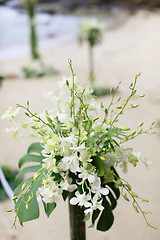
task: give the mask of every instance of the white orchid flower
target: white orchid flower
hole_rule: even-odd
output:
[[[77,190],[75,193],[75,197],[74,197],[70,199],[70,204],[73,205],[79,204],[77,205],[82,206],[86,207],[86,208],[91,206],[91,203],[89,201],[91,197],[89,196],[91,195],[86,195],[85,191],[83,194],[80,194]]]

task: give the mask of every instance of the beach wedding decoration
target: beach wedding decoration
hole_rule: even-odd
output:
[[[93,86],[94,76],[94,72],[93,55],[93,48],[97,45],[101,43],[102,39],[102,32],[103,28],[102,27],[102,23],[100,23],[97,19],[93,19],[85,18],[81,23],[79,27],[78,35],[78,39],[81,44],[85,42],[89,43],[88,44],[89,54],[89,69],[91,76],[90,80],[91,80]]]
[[[38,43],[36,29],[35,25],[36,21],[36,16],[35,11],[36,5],[38,0],[21,0],[23,5],[26,10],[28,17],[29,21],[30,37],[30,38],[31,58],[32,62],[30,65],[23,67],[23,71],[25,75],[26,78],[35,78],[33,77],[39,78],[44,76],[56,74],[59,73],[49,66],[45,64],[44,63],[41,58],[38,49]]]
[[[148,222],[146,215],[150,213],[141,209],[140,202],[148,202],[148,200],[140,197],[134,191],[129,183],[120,177],[117,167],[120,167],[125,173],[129,164],[135,167],[140,162],[148,166],[148,161],[142,158],[140,154],[131,148],[125,148],[123,144],[134,139],[142,134],[153,134],[153,122],[147,130],[143,130],[143,123],[139,124],[136,130],[132,131],[129,127],[119,126],[119,119],[122,114],[126,114],[127,109],[133,110],[139,106],[137,104],[133,104],[129,101],[135,97],[141,98],[145,95],[138,95],[136,89],[137,75],[134,82],[129,85],[130,95],[125,99],[115,96],[120,86],[118,85],[115,91],[110,90],[111,100],[107,107],[101,101],[100,105],[93,96],[92,91],[87,84],[80,84],[76,81],[76,77],[72,67],[72,61],[68,60],[69,67],[73,76],[62,81],[63,89],[65,86],[69,94],[63,92],[56,96],[51,92],[46,95],[54,103],[54,108],[50,110],[46,108],[43,113],[33,113],[28,100],[26,107],[18,104],[15,112],[11,106],[2,117],[14,122],[14,126],[7,130],[15,136],[22,131],[24,136],[33,142],[29,147],[27,152],[19,161],[19,168],[22,169],[16,177],[17,188],[14,191],[14,199],[15,207],[11,211],[15,211],[15,217],[13,225],[14,227],[18,218],[21,225],[28,221],[39,218],[39,207],[37,199],[37,191],[43,204],[45,213],[49,217],[56,207],[61,197],[65,200],[68,199],[69,203],[71,240],[85,240],[85,221],[91,222],[89,228],[95,227],[97,230],[105,232],[111,228],[114,221],[113,211],[116,207],[121,194],[126,201],[130,201],[136,212],[142,214],[145,220],[147,225],[152,227]],[[23,120],[20,112],[24,110],[27,120]],[[26,174],[34,172],[28,179],[23,179]],[[24,168],[25,164],[30,165]],[[33,140],[37,137],[38,141]]]
[[[94,92],[94,95],[98,96],[105,95],[107,91],[103,88],[97,88],[96,85],[95,77],[94,62],[94,47],[102,42],[103,33],[104,27],[104,23],[101,22],[94,18],[87,18],[83,20],[79,26],[78,35],[78,41],[82,44],[86,42],[88,45],[88,53],[89,71],[89,75],[90,85]]]

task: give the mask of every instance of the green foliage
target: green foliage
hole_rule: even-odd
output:
[[[114,217],[112,211],[111,212],[111,207],[109,203],[106,199],[105,197],[104,197],[102,205],[104,206],[104,209],[101,214],[97,224],[97,230],[104,231],[108,231],[111,227],[114,221]]]
[[[93,89],[93,96],[97,97],[106,96],[104,95],[109,95],[110,93],[110,89],[109,88],[105,89],[104,87],[97,87]]]
[[[61,122],[57,116],[54,118],[54,128],[56,129],[57,133],[61,134],[59,135],[67,136],[69,132],[69,131],[65,125],[65,124]]]
[[[90,213],[88,213],[83,220],[85,222],[89,220],[90,218]]]
[[[118,142],[113,138],[122,139],[125,135],[125,134],[123,130],[117,127],[113,127],[111,128],[107,128],[105,132],[96,132],[90,137],[85,141],[86,145],[86,147],[89,147],[91,143],[92,144],[94,143],[99,145],[100,143],[104,141],[104,144],[102,150],[104,152],[108,152],[111,148],[114,151],[115,146],[119,146]]]
[[[17,184],[21,181],[23,177],[26,173],[35,172],[36,172],[41,169],[42,165],[42,161],[44,157],[41,154],[42,147],[41,147],[40,143],[34,143],[32,144],[31,144],[27,151],[28,153],[23,156],[19,161],[19,168],[21,168],[24,164],[33,162],[34,163],[40,163],[37,165],[35,165],[23,168],[16,177],[15,182],[16,180],[16,184]],[[35,154],[31,154],[32,151]]]
[[[43,176],[39,177],[38,181],[35,182],[31,181],[31,182],[28,186],[27,184],[27,189],[18,199],[15,204],[15,210],[16,214],[14,224],[12,225],[15,225],[16,217],[18,216],[20,224],[23,226],[24,221],[25,222],[39,218],[39,208],[36,195],[36,192],[41,185],[42,177]]]
[[[37,162],[41,163],[44,157],[41,155],[37,155],[28,153],[24,155],[19,161],[19,168],[21,168],[23,164],[27,163],[28,162]]]
[[[93,211],[92,218],[92,225],[89,227],[94,227],[95,222],[97,219],[100,213],[100,211],[101,210],[97,209]]]
[[[66,200],[69,194],[69,192],[64,190],[63,189],[62,195],[64,202]]]
[[[86,19],[80,24],[78,36],[79,42],[82,43],[85,41],[87,41],[91,47],[93,47],[101,42],[102,38],[102,28],[100,23],[94,19]]]
[[[34,142],[36,143],[32,143],[29,147],[27,151],[27,153],[37,153],[41,154],[41,152],[43,149],[43,148],[39,142]]]
[[[88,36],[86,36],[86,40],[88,41],[91,47],[93,47],[101,42],[102,38],[102,34],[100,29],[95,27],[96,28],[91,28],[88,32]],[[83,37],[84,36],[79,36],[79,41],[82,42],[85,40]]]
[[[23,169],[22,169],[16,177],[15,180],[16,184],[20,184],[19,183],[22,179],[25,174],[28,173],[33,172],[37,172],[39,169],[40,171],[41,165],[37,165],[35,166],[30,166]]]
[[[98,172],[98,174],[100,177],[104,176],[105,171],[104,166],[101,160],[98,156],[94,156],[96,157],[93,157],[93,164],[96,168]]]
[[[134,209],[137,213],[141,213],[143,216],[147,225],[154,229],[158,229],[156,228],[150,224],[149,223],[146,217],[147,214],[152,214],[151,212],[142,210],[138,201],[139,199],[142,202],[149,202],[148,200],[143,198],[139,197],[137,193],[133,192],[130,185],[127,181],[123,179],[118,176],[117,179],[116,183],[119,182],[118,187],[121,188],[122,192],[122,195],[127,202],[128,202],[132,201],[132,205]],[[116,184],[115,185],[116,187]]]
[[[46,203],[42,200],[44,207],[45,212],[48,218],[50,215],[56,207],[56,203],[52,202],[54,203]]]
[[[54,70],[52,67],[45,65],[42,61],[38,60],[34,60],[32,64],[28,66],[24,67],[23,68],[24,76],[27,78],[40,78],[44,76],[58,75],[58,71]]]
[[[42,149],[43,149],[40,143],[34,143],[29,146],[29,147],[26,154],[19,160],[19,167],[22,167],[24,164],[33,162],[40,163],[37,165],[31,166],[23,168],[16,177],[16,181],[19,185],[15,188],[14,193],[15,209],[14,209],[16,213],[15,218],[13,225],[14,226],[15,226],[17,218],[17,216],[21,225],[25,222],[39,218],[39,208],[36,193],[39,187],[41,186],[43,178],[43,174],[44,170],[42,168],[42,163],[43,157],[41,154]],[[44,209],[47,216],[49,217],[49,216],[55,208],[56,207],[56,203],[48,204],[50,203],[47,204],[43,202]],[[20,183],[19,184],[20,181],[26,173],[30,173],[31,172],[36,172],[36,174],[35,175]]]

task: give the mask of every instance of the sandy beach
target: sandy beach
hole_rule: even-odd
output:
[[[140,122],[145,121],[144,128],[148,128],[151,122],[160,120],[160,15],[160,11],[153,11],[139,10],[133,13],[124,10],[116,13],[118,20],[112,25],[105,30],[102,44],[97,46],[94,51],[95,67],[95,72],[97,84],[107,88],[114,87],[121,81],[121,86],[118,95],[124,98],[129,92],[128,87],[134,79],[135,75],[141,72],[137,85],[138,93],[147,95],[142,99],[134,99],[132,103],[138,103],[140,107],[119,118],[121,125],[125,125],[135,129]],[[25,80],[20,69],[29,62],[29,56],[24,56],[5,61],[0,61],[0,72],[5,78],[0,89],[0,116],[7,110],[9,106],[14,106],[18,103],[24,105],[29,100],[33,111],[41,111],[45,105],[52,107],[50,103],[43,98],[43,94],[51,90],[58,93],[58,82],[65,76],[69,76],[70,72],[68,68],[67,59],[72,59],[74,70],[77,76],[77,80],[81,82],[85,81],[88,75],[88,53],[86,45],[80,47],[76,39],[56,47],[40,51],[45,63],[52,65],[60,74],[56,76],[39,79]],[[131,166],[127,174],[121,173],[121,176],[128,180],[137,194],[150,200],[148,204],[144,203],[142,208],[153,212],[153,214],[148,216],[149,222],[156,227],[160,227],[160,191],[159,187],[160,181],[160,135],[158,133],[154,135],[142,135],[135,141],[128,142],[128,146],[131,146],[145,157],[153,162],[147,171],[142,163],[135,169]],[[6,213],[7,210],[13,208],[12,202],[8,200],[0,203],[0,240],[26,240],[30,239],[35,240],[69,240],[69,223],[67,202],[60,201],[56,209],[48,220],[41,207],[41,215],[38,220],[27,223],[22,227],[17,224],[17,229],[11,229],[14,217],[14,213]],[[106,233],[99,232],[94,229],[87,229],[87,240],[143,240],[160,240],[160,229],[156,230],[146,226],[145,222],[141,214],[137,214],[134,210],[131,203],[126,202],[121,197],[114,212],[115,220],[113,227]],[[21,138],[14,140],[5,130],[9,125],[7,120],[0,120],[0,143],[1,149],[0,153],[1,163],[17,169],[18,160],[26,151],[28,144],[23,143]],[[109,101],[109,96],[99,98],[107,105]]]

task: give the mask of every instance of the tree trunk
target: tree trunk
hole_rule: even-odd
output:
[[[70,240],[86,240],[85,221],[84,223],[83,220],[85,216],[83,208],[77,205],[72,205],[69,203],[69,209],[70,225]],[[69,201],[74,195],[74,193],[70,193],[69,196]]]

